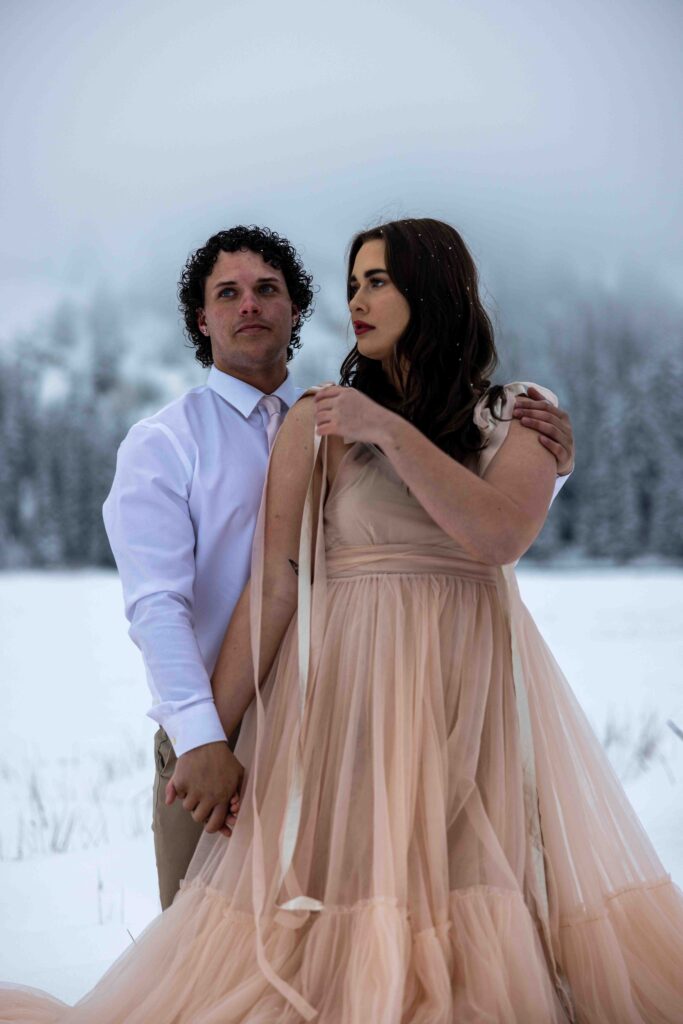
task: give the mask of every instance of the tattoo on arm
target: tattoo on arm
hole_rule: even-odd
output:
[[[299,570],[298,563],[291,559],[288,559],[289,563],[293,570],[296,576],[300,575],[299,574]]]

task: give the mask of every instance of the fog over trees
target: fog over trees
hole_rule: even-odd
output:
[[[495,380],[531,379],[554,389],[572,416],[577,444],[577,466],[528,557],[539,560],[602,559],[617,563],[640,559],[683,560],[683,314],[672,299],[653,294],[645,298],[635,289],[589,289],[567,284],[546,297],[531,318],[523,303],[506,303],[505,321],[497,329],[501,363]],[[153,412],[205,378],[174,317],[127,295],[98,291],[87,302],[62,304],[42,328],[16,337],[0,351],[0,568],[109,566],[113,564],[100,512],[112,481],[118,444],[134,421]],[[316,313],[303,332],[303,348],[291,365],[296,380],[302,385],[336,378],[345,326],[321,295]]]

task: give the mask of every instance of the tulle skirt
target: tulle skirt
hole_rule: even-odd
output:
[[[246,768],[242,805],[232,838],[203,835],[178,896],[74,1008],[27,989],[0,990],[0,1021],[159,1024],[286,1024],[310,1018],[333,1024],[556,1024],[573,1019],[592,1024],[668,1024],[683,1020],[683,897],[665,873],[576,701],[521,601],[514,582],[498,569],[428,551],[394,553],[376,547],[328,552],[325,621],[301,715],[295,616],[263,687],[264,708],[255,785],[256,707],[247,711],[236,753]],[[524,790],[525,738],[520,732],[514,658],[523,669],[534,754],[541,847],[531,834]],[[292,781],[298,771],[302,781],[293,854],[284,857],[291,821]],[[542,928],[532,878],[540,856],[547,889],[546,926]]]

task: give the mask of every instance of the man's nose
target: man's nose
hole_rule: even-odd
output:
[[[245,315],[258,314],[260,311],[260,304],[258,295],[254,292],[247,289],[243,294],[240,304],[239,311],[241,315]]]

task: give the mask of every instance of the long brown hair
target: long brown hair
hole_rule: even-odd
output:
[[[356,388],[404,417],[444,451],[459,461],[482,448],[480,435],[472,420],[473,407],[490,386],[490,376],[498,362],[491,321],[479,297],[477,268],[462,238],[452,226],[440,221],[428,218],[393,221],[356,234],[351,244],[348,259],[348,281],[358,252],[365,242],[379,239],[385,242],[387,271],[394,285],[402,292],[410,305],[410,320],[393,351],[395,379],[402,380],[401,367],[407,368],[401,393],[394,387],[379,361],[361,355],[356,344],[344,361],[340,371],[340,384]],[[491,388],[489,401],[492,405],[500,388]]]

